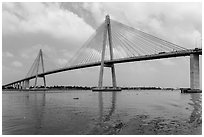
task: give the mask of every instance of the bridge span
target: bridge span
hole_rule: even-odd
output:
[[[187,50],[175,51],[169,52],[165,52],[157,54],[148,55],[132,57],[119,59],[116,59],[104,61],[104,62],[106,65],[111,64],[115,64],[131,62],[142,61],[151,60],[160,59],[176,57],[187,56],[189,56],[193,54],[200,55],[202,55],[202,49],[189,49]],[[57,69],[53,70],[38,74],[38,77],[42,77],[44,76],[62,72],[67,71],[79,69],[92,67],[96,66],[100,66],[101,64],[101,62],[93,62],[93,63],[77,65],[76,66],[72,66],[65,68]],[[3,87],[7,87],[12,85],[28,80],[36,78],[34,77],[36,76],[31,76],[33,77],[24,78],[5,85],[3,85]]]
[[[35,79],[34,87],[36,87],[38,77],[42,77],[44,81],[44,87],[46,87],[46,83],[45,76],[66,71],[74,70],[79,69],[97,66],[100,66],[100,71],[99,75],[98,88],[99,90],[103,90],[103,79],[104,67],[108,67],[111,69],[113,89],[117,89],[115,68],[115,64],[131,62],[151,60],[167,58],[179,57],[184,56],[190,56],[190,89],[199,89],[200,85],[199,76],[200,76],[199,69],[199,55],[202,55],[202,48],[187,49],[178,45],[159,38],[153,35],[146,33],[142,31],[128,26],[114,20],[110,19],[109,15],[107,15],[104,22],[97,28],[95,32],[82,46],[76,53],[72,59],[68,62],[71,63],[67,66],[49,71],[44,72],[44,64],[43,55],[41,49],[38,55],[25,78],[3,85],[3,88],[9,87],[20,88],[29,88],[29,80]],[[42,73],[39,72],[39,67],[42,66]]]

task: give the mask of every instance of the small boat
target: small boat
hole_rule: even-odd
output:
[[[202,93],[202,90],[198,89],[194,89],[186,88],[180,88],[182,94],[183,93]]]

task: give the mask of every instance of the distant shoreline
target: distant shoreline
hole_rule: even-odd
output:
[[[62,86],[52,86],[54,87],[49,87],[43,88],[45,87],[39,87],[35,89],[32,87],[29,89],[19,89],[11,88],[3,89],[2,87],[2,91],[30,91],[28,90],[35,91],[45,91],[60,90],[91,90],[96,87],[90,87],[74,86],[66,86],[68,87]],[[123,90],[180,90],[180,88],[169,88],[153,87],[119,87]]]

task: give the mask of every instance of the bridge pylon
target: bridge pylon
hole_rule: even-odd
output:
[[[35,75],[35,79],[34,88],[36,88],[37,82],[38,77],[42,77],[43,79],[45,89],[46,87],[46,82],[44,74],[43,76],[39,76],[39,72],[40,64],[41,62],[42,69],[42,73],[44,73],[44,67],[43,56],[41,48],[38,55],[37,64],[37,70]]]
[[[112,78],[112,82],[113,88],[116,88],[117,86],[116,81],[116,77],[114,63],[109,64],[105,64],[104,60],[105,58],[105,53],[107,38],[108,36],[108,42],[110,50],[110,60],[113,60],[113,51],[112,42],[111,27],[110,19],[109,15],[107,15],[105,21],[104,33],[103,40],[101,59],[100,71],[99,78],[98,87],[101,88],[103,87],[103,79],[104,67],[110,67],[111,69]]]
[[[41,70],[42,68],[42,73],[46,72],[45,71],[44,67],[43,54],[41,48],[40,50],[37,57],[32,65],[32,66],[27,75],[26,78],[29,77],[34,76],[35,78],[34,84],[34,88],[36,88],[38,79],[39,77],[43,78],[44,86],[45,88],[46,86],[46,80],[44,75],[39,75],[40,68]],[[23,83],[24,89],[28,89],[30,86],[30,81],[31,80],[28,79],[24,80],[24,85]]]

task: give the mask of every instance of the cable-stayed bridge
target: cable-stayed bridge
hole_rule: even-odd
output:
[[[67,64],[63,67],[50,70],[45,70],[46,66],[43,52],[40,50],[38,55],[31,67],[25,78],[3,85],[4,88],[11,87],[22,89],[26,89],[30,87],[29,80],[35,79],[34,88],[37,84],[37,80],[39,77],[43,78],[45,88],[46,86],[46,81],[45,76],[48,75],[61,72],[78,69],[92,67],[96,66],[100,66],[99,80],[98,85],[99,89],[103,87],[103,75],[104,67],[108,67],[111,68],[112,80],[113,88],[117,87],[116,81],[116,77],[114,64],[138,61],[152,60],[157,59],[177,57],[184,56],[190,56],[190,89],[200,89],[199,80],[199,55],[202,55],[202,48],[188,49],[183,47],[159,38],[149,34],[142,31],[128,26],[111,19],[107,15],[105,20],[96,30],[91,36],[76,53]]]

